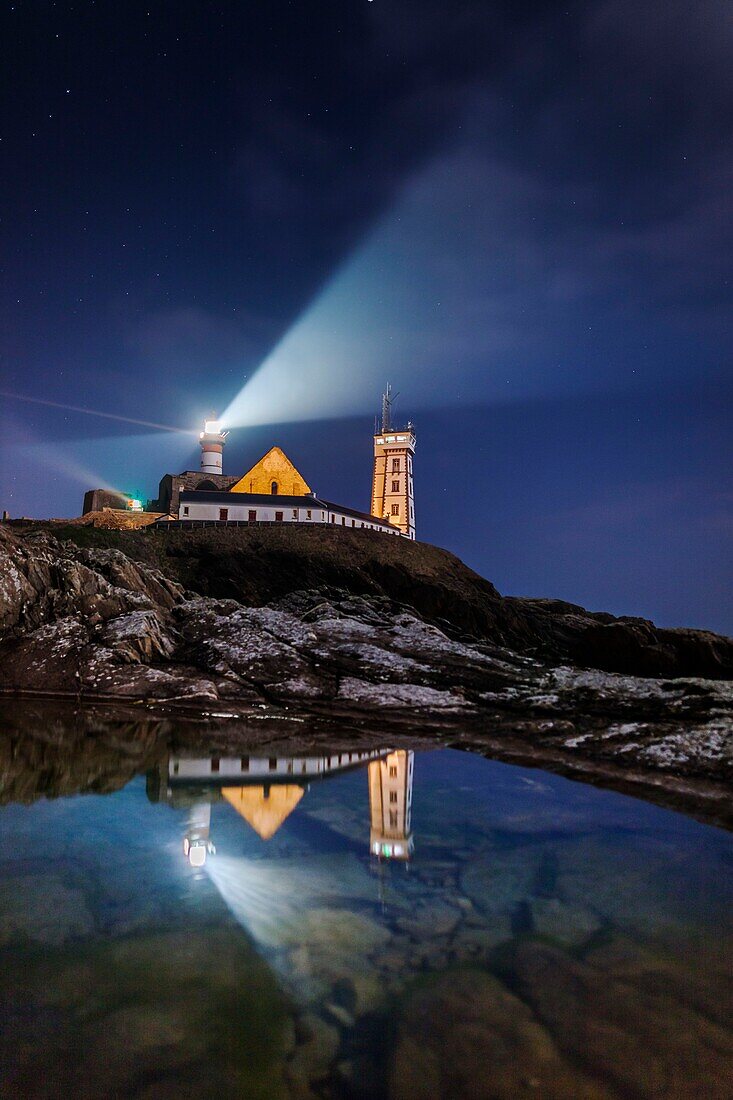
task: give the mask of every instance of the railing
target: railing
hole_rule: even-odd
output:
[[[381,534],[402,535],[402,531],[396,528],[390,529],[376,526],[360,525],[360,521],[353,525],[320,520],[225,520],[183,519],[181,520],[157,521],[142,528],[143,531],[219,527],[286,527],[292,524],[306,527],[321,526],[337,529],[352,530],[371,530]]]

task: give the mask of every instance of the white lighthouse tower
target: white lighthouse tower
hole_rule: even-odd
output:
[[[200,434],[201,460],[201,472],[221,475],[223,471],[223,448],[229,433],[221,430],[221,425],[212,412],[211,417],[204,420],[204,429]]]

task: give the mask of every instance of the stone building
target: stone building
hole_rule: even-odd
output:
[[[105,509],[124,510],[131,509],[133,499],[122,493],[101,488],[88,490],[84,495],[83,508],[83,514],[85,515],[91,512],[103,511]]]
[[[391,426],[392,393],[389,386],[383,396],[381,430],[375,433],[371,513],[337,504],[317,495],[280,447],[274,446],[242,476],[225,475],[223,471],[223,453],[228,434],[214,417],[206,420],[200,433],[201,465],[199,470],[165,474],[160,482],[157,500],[148,502],[148,511],[161,514],[158,525],[281,523],[324,524],[377,531],[415,539],[415,522],[413,484],[414,429],[410,423],[403,429],[393,430]],[[85,498],[85,507],[100,500],[104,490],[92,490]]]

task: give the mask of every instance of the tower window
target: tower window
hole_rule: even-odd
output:
[[[279,490],[277,481],[273,481],[271,484],[271,495],[277,495]]]
[[[395,791],[390,791],[389,795],[389,799],[390,803],[395,804],[397,803],[397,792]]]
[[[397,778],[397,765],[389,765],[389,778]]]
[[[397,504],[392,504],[391,507],[391,515],[394,516],[398,516],[399,514],[399,505]]]
[[[400,485],[399,480],[393,480],[392,483],[392,492],[398,492],[399,490]]]
[[[400,458],[392,458],[392,473],[398,473],[400,470]]]
[[[392,828],[397,828],[397,823],[398,815],[396,811],[389,811],[389,823]]]

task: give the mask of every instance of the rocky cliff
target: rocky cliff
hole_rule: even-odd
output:
[[[732,769],[732,685],[719,678],[730,674],[732,641],[698,631],[659,631],[641,620],[620,620],[549,601],[506,599],[445,551],[399,542],[374,535],[336,531],[202,531],[188,537],[127,532],[92,532],[128,542],[129,555],[114,546],[80,545],[37,529],[20,532],[3,526],[0,530],[0,691],[69,694],[80,700],[142,701],[242,715],[296,715],[380,731],[429,733],[513,759],[530,760],[595,778],[611,776],[624,789],[662,785],[684,801],[691,782],[718,806]],[[664,678],[604,670],[603,664],[641,672],[670,666],[678,676]],[[576,664],[580,650],[600,655],[593,668]]]

